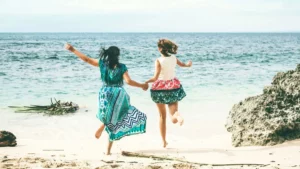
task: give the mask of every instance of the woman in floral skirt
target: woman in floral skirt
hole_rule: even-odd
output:
[[[178,111],[178,102],[184,98],[186,94],[180,82],[176,77],[175,72],[176,65],[183,67],[192,67],[192,62],[190,61],[186,64],[180,61],[174,54],[178,53],[177,52],[178,46],[170,40],[164,39],[158,40],[158,49],[162,56],[155,60],[155,72],[153,77],[149,79],[146,83],[150,83],[153,82],[151,89],[151,96],[152,100],[156,103],[158,110],[160,114],[160,131],[163,142],[163,147],[167,147],[166,134],[166,106],[168,106],[170,115],[171,115],[171,119],[174,124],[178,123],[182,125],[184,120]]]

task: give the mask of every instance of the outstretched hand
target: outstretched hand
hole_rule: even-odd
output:
[[[148,83],[144,83],[142,89],[145,91],[147,91],[149,87]]]
[[[186,65],[188,66],[186,67],[191,67],[192,65],[192,61],[188,61]]]
[[[72,52],[75,50],[73,46],[67,43],[65,45],[65,49],[66,49]]]

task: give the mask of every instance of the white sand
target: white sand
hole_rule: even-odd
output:
[[[241,164],[252,163],[268,164],[267,168],[274,168],[274,166],[284,169],[289,168],[300,168],[300,140],[291,141],[280,145],[269,147],[249,147],[235,148],[231,146],[231,139],[230,133],[227,133],[224,126],[225,121],[207,118],[201,117],[186,117],[184,126],[173,125],[168,122],[167,136],[169,144],[167,149],[162,148],[158,126],[158,117],[154,116],[148,116],[147,134],[126,137],[119,141],[114,143],[111,156],[104,155],[108,138],[105,132],[99,140],[94,138],[94,133],[98,125],[98,122],[93,112],[86,112],[82,111],[74,115],[66,116],[54,116],[50,117],[41,115],[15,114],[14,113],[4,116],[0,113],[1,117],[0,129],[13,132],[17,137],[18,147],[10,147],[0,148],[0,160],[4,161],[1,163],[9,166],[1,166],[8,169],[11,164],[13,164],[12,168],[21,163],[16,160],[22,158],[24,161],[21,166],[28,166],[32,168],[48,167],[44,164],[52,160],[60,161],[64,164],[69,164],[68,160],[79,164],[73,168],[80,168],[79,163],[82,168],[95,168],[101,166],[117,165],[121,168],[135,167],[138,168],[158,166],[165,168],[172,168],[173,163],[166,161],[159,161],[151,159],[125,157],[121,155],[121,151],[126,151],[178,158],[193,162],[215,164]],[[47,160],[42,163],[38,163],[39,160],[31,161],[37,156]],[[221,167],[204,166],[201,168],[221,168]],[[112,164],[108,164],[100,160],[115,162]],[[62,168],[72,168],[72,166],[62,166]],[[231,168],[239,168],[242,166],[231,166]],[[4,160],[6,155],[11,161]],[[251,168],[251,166],[244,166],[243,168]],[[156,111],[154,107],[151,111]],[[23,159],[27,156],[27,161]],[[54,168],[59,166],[52,165]]]

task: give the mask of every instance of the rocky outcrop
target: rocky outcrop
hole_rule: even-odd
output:
[[[230,112],[226,125],[227,131],[232,132],[232,142],[233,146],[269,145],[273,145],[281,143],[287,140],[291,140],[300,138],[300,63],[296,69],[284,73],[282,72],[277,74],[273,79],[272,85],[268,86],[263,89],[263,94],[256,96],[247,98],[243,101],[234,105]]]
[[[0,131],[0,147],[12,147],[17,145],[16,139],[15,135],[10,132],[6,131]]]

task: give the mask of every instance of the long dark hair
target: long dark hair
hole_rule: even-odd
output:
[[[160,39],[157,44],[158,44],[158,47],[161,48],[162,48],[161,53],[165,56],[170,56],[170,54],[177,54],[177,52],[178,46],[173,42],[167,39]]]
[[[118,47],[114,46],[110,46],[108,49],[102,48],[101,47],[100,54],[100,59],[101,59],[108,65],[110,69],[113,69],[117,64],[117,66],[119,65],[119,61],[120,49]]]

